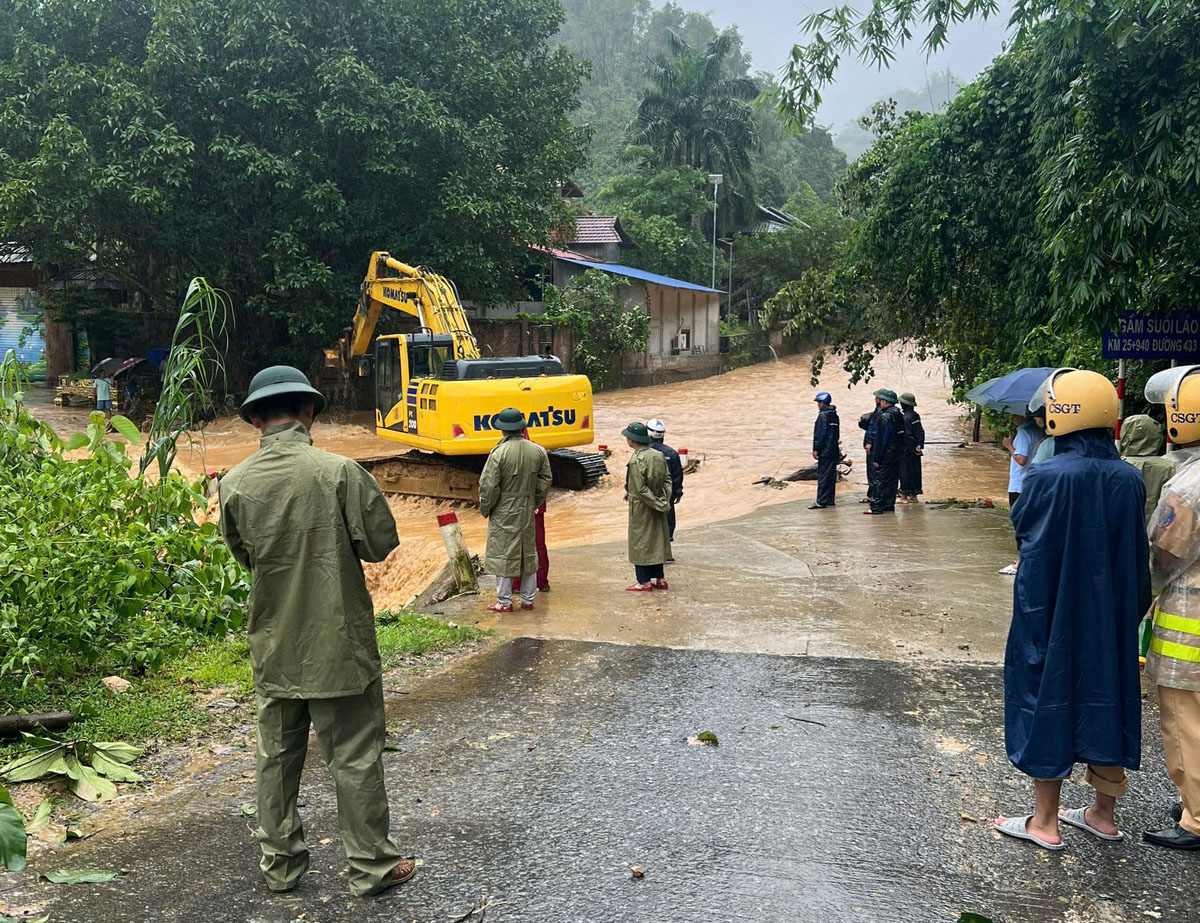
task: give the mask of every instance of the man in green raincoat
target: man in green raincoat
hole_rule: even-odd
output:
[[[1131,415],[1122,422],[1119,440],[1119,452],[1122,459],[1141,471],[1146,490],[1145,518],[1148,526],[1157,506],[1164,486],[1174,475],[1176,466],[1173,460],[1163,454],[1165,443],[1162,425],[1147,414]]]
[[[664,564],[670,557],[668,514],[672,490],[670,475],[663,455],[651,447],[651,437],[645,424],[635,421],[621,432],[634,452],[628,463],[626,499],[629,505],[628,518],[628,546],[630,562],[635,566],[636,583],[626,589],[633,592],[669,589],[664,574]]]
[[[522,436],[528,422],[519,410],[507,408],[495,417],[494,426],[506,434],[490,454],[480,477],[480,513],[489,521],[484,569],[497,577],[497,602],[488,609],[497,612],[513,612],[513,582],[519,584],[522,610],[533,610],[537,586],[536,511],[547,499],[552,478],[547,451]]]
[[[339,826],[349,865],[349,887],[357,895],[375,894],[414,876],[415,863],[403,858],[389,834],[389,808],[381,765],[385,731],[381,671],[373,609],[360,561],[380,562],[399,544],[393,517],[374,478],[352,460],[314,448],[308,431],[326,401],[299,370],[279,365],[257,373],[241,410],[242,417],[261,431],[260,450],[220,480],[221,530],[235,558],[252,572],[248,637],[258,716],[257,767],[257,832],[262,852],[260,867],[271,891],[292,891],[309,865],[297,798],[312,725],[336,788]]]

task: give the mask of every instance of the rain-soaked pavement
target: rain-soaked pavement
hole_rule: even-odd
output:
[[[494,616],[484,610],[495,601],[492,578],[482,578],[480,596],[462,597],[434,607],[432,611],[511,635],[752,652],[903,659],[1001,660],[1011,609],[1012,579],[996,572],[1012,558],[1014,546],[1007,513],[995,510],[944,510],[925,505],[898,506],[895,516],[863,517],[858,492],[843,484],[836,508],[808,511],[808,501],[762,507],[743,517],[696,527],[689,525],[690,506],[679,507],[680,525],[673,548],[677,563],[667,566],[668,592],[628,593],[624,588],[635,581],[623,541],[551,551],[550,593],[538,595],[535,611]]]
[[[1012,554],[1011,531],[1002,512],[910,506],[873,520],[860,516],[861,470],[840,488],[836,510],[810,512],[811,483],[776,491],[749,482],[804,464],[811,406],[783,396],[808,393],[805,359],[795,358],[706,381],[604,395],[597,400],[597,427],[618,430],[627,419],[660,416],[706,465],[689,478],[668,593],[630,594],[619,483],[584,494],[555,494],[549,508],[553,589],[531,614],[486,618],[487,595],[441,606],[446,618],[480,621],[510,638],[424,682],[389,676],[390,737],[400,751],[385,754],[396,838],[423,862],[414,882],[378,900],[348,897],[330,780],[314,753],[302,795],[313,869],[293,895],[271,896],[257,873],[257,848],[240,806],[254,799],[248,737],[235,733],[216,761],[207,753],[176,753],[168,777],[88,818],[92,839],[34,853],[27,873],[0,876],[0,912],[25,908],[64,921],[262,923],[394,920],[451,923],[485,902],[487,921],[701,923],[708,921],[955,921],[963,910],[986,914],[998,923],[1096,923],[1197,919],[1200,867],[1193,858],[1155,851],[1136,840],[1114,846],[1066,832],[1067,852],[1052,855],[991,833],[990,819],[1031,807],[1031,787],[1004,759],[999,665],[1011,606],[1012,583],[995,572]],[[1004,455],[982,446],[958,447],[963,431],[937,366],[889,361],[884,380],[839,396],[851,450],[858,444],[852,418],[879,383],[918,392],[931,441],[926,495],[1002,496]],[[443,560],[430,501],[393,501],[406,545],[370,576],[378,604],[402,602]],[[1148,699],[1143,771],[1135,776],[1118,818],[1134,834],[1161,823],[1171,790],[1163,769],[1153,703]],[[224,465],[253,450],[252,433],[223,420],[196,463]],[[374,436],[357,424],[336,421],[316,427],[318,445],[368,455]],[[124,870],[112,883],[68,887],[37,881],[45,870],[87,867]],[[483,522],[460,512],[471,548],[482,549]],[[719,747],[691,746],[687,737],[714,731]],[[1088,790],[1069,783],[1065,804],[1084,804]]]
[[[391,702],[400,752],[386,753],[395,835],[423,863],[414,882],[380,899],[352,899],[346,892],[331,787],[323,769],[311,765],[303,795],[313,869],[293,895],[271,896],[256,874],[256,845],[238,805],[252,798],[252,784],[239,776],[197,781],[204,793],[161,806],[159,816],[121,837],[100,837],[35,860],[36,869],[93,867],[128,870],[111,884],[75,886],[29,885],[2,897],[47,909],[55,921],[78,921],[448,921],[461,918],[486,895],[488,920],[569,923],[576,921],[953,921],[964,910],[1007,923],[1160,920],[1195,921],[1200,866],[1190,856],[1161,853],[1137,841],[1109,845],[1069,831],[1067,853],[1051,855],[991,833],[986,819],[1027,806],[1031,788],[1003,760],[999,672],[995,667],[743,654],[520,638],[471,659]],[[1119,817],[1133,833],[1160,819],[1169,788],[1152,744]],[[705,730],[717,734],[718,747],[688,745],[687,738]],[[1065,803],[1083,804],[1085,788],[1069,783]],[[644,879],[631,878],[632,865],[644,866]]]

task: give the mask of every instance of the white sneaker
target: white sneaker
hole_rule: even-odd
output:
[[[1018,570],[1017,565],[1009,564],[998,572],[999,574],[1012,576],[1017,574]]]

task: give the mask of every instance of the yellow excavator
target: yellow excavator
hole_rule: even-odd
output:
[[[478,478],[487,454],[503,435],[492,424],[497,413],[512,406],[526,414],[530,439],[548,450],[555,486],[578,490],[593,487],[608,470],[601,455],[571,451],[569,447],[589,445],[594,439],[592,389],[587,376],[566,374],[559,359],[551,355],[483,358],[453,283],[441,275],[403,263],[378,250],[372,254],[352,326],[335,350],[327,351],[327,364],[372,379],[377,435],[415,450],[404,455],[359,459],[387,492],[473,501],[478,500]],[[385,307],[417,319],[416,332],[373,336]]]

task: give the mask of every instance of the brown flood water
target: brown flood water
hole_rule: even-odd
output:
[[[961,408],[947,404],[951,386],[941,363],[909,360],[890,350],[876,360],[877,378],[849,389],[847,374],[835,363],[827,364],[817,388],[809,384],[811,354],[793,356],[708,379],[600,394],[595,399],[597,442],[614,450],[608,463],[612,475],[596,490],[578,493],[554,491],[548,504],[547,529],[549,548],[613,541],[625,536],[626,512],[622,497],[623,469],[629,452],[619,431],[631,420],[664,419],[668,442],[702,464],[698,472],[685,478],[685,497],[678,508],[679,528],[738,517],[762,505],[815,497],[815,483],[801,482],[779,490],[751,483],[764,476],[781,477],[811,462],[811,438],[815,409],[812,399],[818,390],[830,390],[842,420],[843,448],[856,464],[848,482],[841,485],[839,493],[859,495],[866,489],[858,416],[872,408],[874,390],[884,387],[915,394],[929,443],[923,465],[925,497],[1004,497],[1007,479],[1007,457],[993,446],[956,446],[970,436]],[[379,608],[402,606],[421,590],[445,562],[435,515],[455,505],[470,549],[483,555],[487,523],[469,506],[419,498],[390,497],[402,544],[385,562],[367,567],[368,583]],[[178,467],[191,474],[230,468],[256,450],[256,432],[235,418],[217,420],[198,435],[193,447],[181,449]],[[315,445],[353,458],[387,454],[395,448],[374,436],[371,415],[365,413],[319,420],[312,429]],[[36,411],[61,431],[72,432],[86,423],[86,411],[39,406]]]

